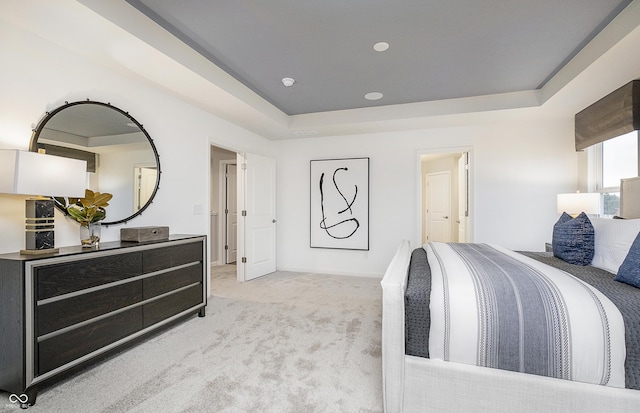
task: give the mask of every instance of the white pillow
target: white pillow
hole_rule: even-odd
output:
[[[596,218],[590,218],[591,222],[594,227],[594,256],[591,265],[608,271],[616,275],[619,268],[626,257],[634,240],[640,231],[640,219],[618,219]]]

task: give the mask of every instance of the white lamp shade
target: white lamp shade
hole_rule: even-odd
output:
[[[600,201],[601,195],[598,193],[566,193],[566,194],[557,194],[557,212],[559,213],[566,212],[571,215],[576,215],[582,212],[589,214],[600,214]]]
[[[0,150],[0,193],[70,197],[84,197],[87,182],[86,167],[86,161],[31,152],[15,150]]]

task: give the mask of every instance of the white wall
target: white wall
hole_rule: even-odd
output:
[[[577,156],[573,147],[573,118],[557,120],[524,120],[520,122],[498,123],[403,132],[283,141],[278,143],[278,267],[282,269],[366,275],[381,275],[400,241],[407,238],[416,246],[419,238],[418,218],[419,208],[418,184],[420,177],[419,153],[431,150],[442,152],[442,148],[471,147],[472,185],[471,213],[474,217],[472,232],[474,242],[497,243],[513,249],[544,250],[544,243],[550,240],[553,223],[557,220],[555,201],[557,192],[574,191],[577,180]],[[309,248],[309,160],[337,157],[370,157],[370,252]]]
[[[0,149],[16,148],[27,150],[32,130],[47,111],[62,105],[66,101],[89,99],[108,102],[132,114],[145,128],[154,140],[160,157],[162,171],[159,190],[153,203],[143,214],[126,225],[133,226],[167,225],[172,233],[205,234],[209,233],[209,149],[211,143],[240,151],[250,150],[255,153],[270,155],[270,141],[178,100],[145,80],[133,75],[125,69],[106,68],[22,28],[3,22],[0,26],[0,55],[2,59],[0,70]],[[24,196],[0,195],[0,253],[16,251],[24,247]],[[79,245],[78,225],[58,212],[56,218],[56,246]],[[79,13],[76,19],[80,24],[105,25],[107,30],[119,30],[84,7],[73,7],[73,13]],[[122,224],[102,229],[103,241],[118,240]],[[78,36],[83,32],[77,28],[64,26],[57,29],[67,31],[69,35]]]

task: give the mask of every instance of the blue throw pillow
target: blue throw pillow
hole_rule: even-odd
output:
[[[615,278],[615,280],[635,286],[640,288],[640,233],[635,239],[626,257],[620,267]]]
[[[554,226],[552,243],[553,255],[569,263],[582,266],[591,264],[594,254],[594,228],[586,214],[584,212],[574,218],[564,212]]]

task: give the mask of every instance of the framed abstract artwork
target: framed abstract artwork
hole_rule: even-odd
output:
[[[369,250],[369,158],[350,158],[340,159],[310,160],[310,247],[315,248],[325,248],[363,250]]]

